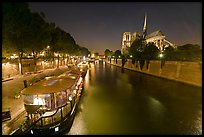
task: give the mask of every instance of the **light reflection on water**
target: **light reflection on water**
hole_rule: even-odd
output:
[[[79,107],[79,111],[76,116],[72,127],[68,135],[74,135],[78,134],[85,135],[100,134],[104,135],[111,134],[172,134],[202,134],[202,103],[201,88],[194,87],[187,85],[153,77],[126,70],[125,69],[123,74],[120,68],[99,62],[99,64],[92,64],[85,78],[85,85],[81,100]]]

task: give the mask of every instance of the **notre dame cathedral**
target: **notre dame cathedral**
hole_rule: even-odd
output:
[[[162,52],[164,51],[166,47],[171,46],[174,48],[176,48],[176,46],[177,45],[173,44],[167,40],[166,41],[164,34],[160,31],[162,30],[158,30],[147,35],[147,24],[146,26],[147,20],[147,16],[145,15],[143,30],[143,34],[141,34],[138,32],[132,32],[134,33],[128,32],[124,32],[123,35],[122,40],[122,44],[121,53],[124,54],[126,50],[127,47],[130,47],[134,40],[138,39],[141,35],[146,41],[146,43],[150,43],[150,42],[155,44],[158,49]]]

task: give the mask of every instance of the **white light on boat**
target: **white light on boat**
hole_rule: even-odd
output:
[[[69,99],[70,102],[72,100],[72,96],[69,96],[68,100]]]
[[[77,85],[81,85],[80,84],[83,78],[81,77],[80,76],[78,83],[77,81]]]
[[[87,60],[86,59],[85,55],[84,57],[83,55],[83,61]]]
[[[55,132],[59,131],[59,127],[56,127],[55,130]]]
[[[33,130],[31,130],[31,134],[33,134]]]
[[[45,105],[45,100],[40,98],[35,98],[34,101],[34,105]]]

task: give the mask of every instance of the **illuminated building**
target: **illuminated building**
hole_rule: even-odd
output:
[[[134,41],[142,36],[146,41],[146,43],[154,43],[158,49],[162,52],[164,51],[166,47],[170,46],[174,48],[176,48],[176,45],[172,44],[172,43],[165,39],[165,35],[160,31],[162,30],[158,30],[149,34],[147,34],[147,16],[145,15],[143,30],[143,34],[138,33],[140,32],[136,32],[130,33],[132,32],[124,32],[123,35],[122,40],[122,44],[121,53],[124,54],[127,48],[131,46],[131,45]]]

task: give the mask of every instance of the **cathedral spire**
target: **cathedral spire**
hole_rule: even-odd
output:
[[[143,38],[145,38],[147,34],[147,29],[146,20],[147,16],[145,12],[145,16],[143,29]]]

